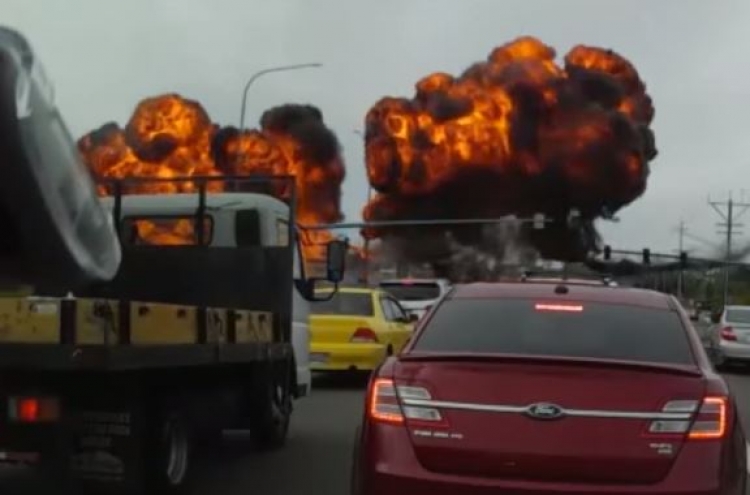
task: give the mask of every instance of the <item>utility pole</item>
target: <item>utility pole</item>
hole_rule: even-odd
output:
[[[678,255],[681,255],[684,249],[684,239],[686,231],[685,222],[681,219],[679,224],[678,231]],[[684,270],[681,268],[678,274],[678,285],[677,289],[678,297],[682,300],[683,296],[684,274]]]
[[[750,208],[750,204],[742,202],[736,203],[733,199],[730,192],[727,201],[711,201],[709,197],[708,203],[724,221],[716,226],[725,230],[717,232],[721,235],[726,235],[726,243],[724,275],[723,306],[726,306],[729,302],[729,291],[730,273],[729,264],[732,260],[732,242],[735,235],[740,233],[735,230],[743,225],[735,222]]]

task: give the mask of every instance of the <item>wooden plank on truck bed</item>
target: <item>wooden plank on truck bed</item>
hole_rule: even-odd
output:
[[[119,315],[118,302],[114,300],[77,299],[76,310],[76,343],[87,345],[116,345],[118,342],[118,321]]]
[[[208,308],[206,312],[206,324],[207,334],[206,342],[212,344],[226,344],[228,341],[228,323],[227,309]]]
[[[273,341],[273,316],[271,312],[248,311],[237,311],[238,318],[236,325],[236,343],[269,343]]]
[[[0,343],[58,343],[60,338],[60,299],[52,298],[4,297],[0,299]]]
[[[134,302],[131,305],[131,319],[130,338],[131,344],[136,345],[140,344],[157,345],[193,344],[198,342],[197,307],[166,304]]]
[[[0,344],[59,344],[62,338],[61,317],[62,298],[22,297],[0,298]],[[130,346],[138,346],[199,344],[199,311],[197,307],[156,303],[131,302],[130,306],[129,327]],[[123,320],[119,315],[120,307],[118,300],[75,298],[75,313],[70,322],[75,324],[74,332],[68,332],[71,336],[70,345],[103,345],[114,346],[123,344],[119,327]],[[235,310],[234,336],[237,344],[264,343],[273,343],[273,313],[262,311]],[[226,308],[206,308],[206,344],[230,345],[229,312]]]

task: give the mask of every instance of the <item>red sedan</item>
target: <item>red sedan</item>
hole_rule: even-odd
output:
[[[675,298],[658,292],[571,281],[532,281],[458,286],[430,311],[400,355],[389,358],[373,374],[369,387],[364,421],[359,431],[353,464],[352,491],[354,495],[591,494],[744,494],[746,478],[746,444],[734,399],[722,377],[715,373],[688,318]]]

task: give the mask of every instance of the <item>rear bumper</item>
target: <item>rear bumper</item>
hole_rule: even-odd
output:
[[[0,450],[0,464],[14,464],[30,466],[36,465],[40,463],[41,457],[40,453],[36,452],[10,451]]]
[[[693,456],[685,460],[678,459],[667,478],[659,483],[651,485],[601,485],[577,483],[556,483],[444,474],[429,471],[422,467],[415,455],[405,427],[384,425],[370,429],[370,433],[362,437],[361,445],[365,446],[358,454],[355,464],[357,470],[355,495],[390,495],[400,493],[415,495],[494,495],[506,493],[520,495],[727,495],[744,495],[741,486],[731,490],[720,489],[718,475],[712,481],[700,480],[700,473],[704,473],[711,469]]]
[[[719,349],[723,356],[726,358],[738,360],[750,360],[750,345],[748,344],[725,341],[726,340],[719,340]]]
[[[42,460],[51,458],[60,439],[60,424],[43,424],[21,425],[4,422],[0,434],[0,464],[10,463],[29,464],[39,464]]]
[[[311,347],[310,369],[321,371],[350,370],[363,370],[370,371],[376,368],[386,357],[386,346],[379,344],[355,343],[338,344],[332,343],[320,343],[312,342]],[[324,356],[325,360],[319,360],[319,356]]]

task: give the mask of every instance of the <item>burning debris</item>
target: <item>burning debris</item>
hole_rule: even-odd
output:
[[[431,74],[417,83],[414,99],[385,97],[372,107],[366,117],[366,152],[368,179],[378,194],[364,209],[364,218],[371,221],[415,219],[499,218],[507,215],[526,216],[543,213],[553,221],[540,231],[524,224],[510,244],[530,244],[544,257],[577,261],[599,246],[594,219],[609,217],[645,192],[650,161],[658,154],[650,125],[655,112],[643,82],[631,63],[613,51],[577,45],[566,56],[562,67],[555,63],[555,50],[534,38],[524,37],[495,49],[485,62],[474,64],[458,77],[442,73]],[[504,256],[504,250],[492,244],[506,233],[476,225],[410,228],[368,228],[363,234],[397,243],[408,260],[456,264],[457,245],[473,248],[476,254]],[[571,226],[566,220],[573,209],[580,213],[580,222]]]
[[[342,217],[340,206],[341,185],[346,174],[337,137],[325,124],[320,110],[310,105],[284,105],[267,110],[260,119],[260,129],[241,131],[233,127],[221,127],[213,123],[207,113],[199,103],[172,93],[142,100],[124,129],[115,123],[109,123],[81,138],[78,147],[96,178],[208,176],[237,175],[242,176],[265,175],[293,175],[296,179],[298,221],[301,225],[338,222]],[[146,185],[131,186],[128,193],[169,193],[192,192],[196,188],[190,183],[151,183]],[[323,258],[322,244],[331,239],[331,234],[324,231],[309,231],[306,237],[308,258]],[[278,185],[273,192],[285,200],[291,192]],[[210,185],[209,190],[220,191],[226,185],[219,181]],[[153,225],[138,225],[141,235],[147,235]],[[104,186],[100,186],[100,194],[112,193]]]

